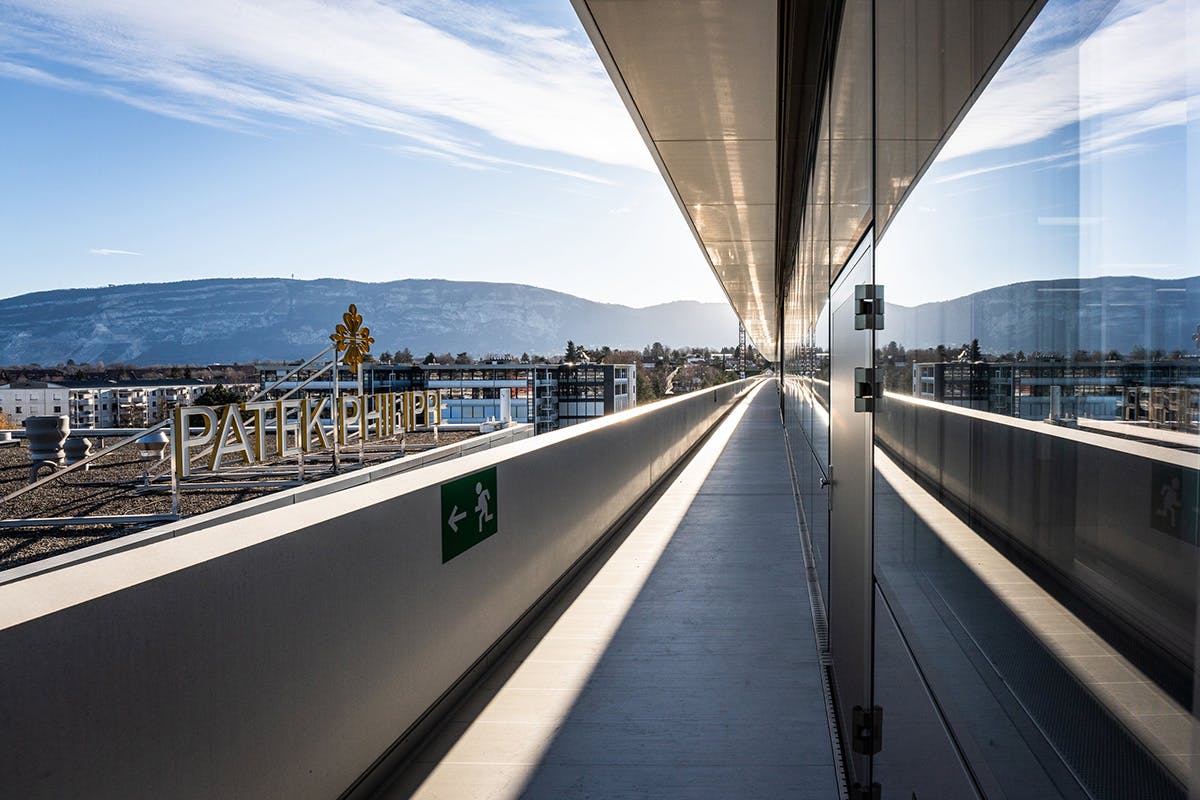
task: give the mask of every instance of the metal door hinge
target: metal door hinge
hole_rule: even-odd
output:
[[[854,706],[852,713],[852,748],[855,752],[866,755],[873,755],[880,752],[882,741],[882,720],[883,712],[881,706],[875,705],[869,712],[861,706]]]
[[[854,411],[859,412],[874,412],[876,405],[876,400],[882,397],[883,391],[881,377],[879,370],[872,368],[857,367],[854,373]]]
[[[879,783],[873,783],[869,786],[865,787],[859,783],[855,783],[849,793],[850,800],[881,800],[881,787]]]
[[[855,286],[855,330],[884,330],[884,286],[877,284],[864,284]]]

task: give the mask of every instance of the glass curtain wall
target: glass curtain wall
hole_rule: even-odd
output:
[[[886,290],[885,326],[876,335],[876,363],[886,392],[875,413],[875,700],[885,711],[883,750],[874,758],[874,777],[888,797],[1184,797],[1197,754],[1193,725],[1200,450],[1200,265],[1197,258],[1199,11],[1194,0],[941,0],[897,3],[846,0],[835,30],[797,251],[784,292],[782,348],[785,422],[824,597],[828,594],[829,515],[822,483],[829,463],[829,287],[864,233],[874,228],[876,281]]]
[[[820,111],[798,245],[785,295],[783,350],[785,398],[785,413],[805,515],[824,596],[828,595],[828,549],[829,523],[825,489],[829,463],[829,287],[839,270],[869,227],[871,219],[871,77],[870,40],[871,0],[849,0],[834,30],[838,58],[834,68],[826,71],[822,82]]]
[[[822,133],[817,143],[817,166],[809,183],[793,278],[786,295],[784,348],[785,414],[806,521],[824,594],[828,594],[828,510],[825,499],[829,454],[828,296],[829,230],[828,195],[828,105],[821,110],[819,129]]]
[[[1189,12],[1186,0],[1049,0],[892,215],[877,250],[877,275],[888,291],[887,325],[877,357],[890,393],[876,415],[876,580],[945,714],[950,728],[986,792],[1026,797],[1183,797],[1195,754],[1190,713],[1195,645],[1196,554],[1200,289],[1194,235],[1196,71],[1189,71]],[[888,97],[881,84],[880,120]]]

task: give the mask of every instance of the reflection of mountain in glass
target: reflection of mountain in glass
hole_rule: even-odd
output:
[[[981,291],[964,297],[911,307],[889,304],[886,311],[886,326],[880,340],[893,340],[908,348],[924,348],[949,343],[963,343],[978,339],[983,352],[998,353],[1021,351],[1069,355],[1081,350],[1129,354],[1139,347],[1148,350],[1195,352],[1198,344],[1192,338],[1200,324],[1200,276],[1167,280],[1116,276],[1085,279],[1071,278],[1017,283]]]

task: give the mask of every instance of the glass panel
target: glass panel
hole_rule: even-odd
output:
[[[1194,236],[1197,181],[1194,50],[1195,10],[1184,0],[1050,0],[909,193],[877,248],[877,274],[887,293],[886,325],[875,356],[889,391],[876,416],[876,572],[883,614],[894,620],[905,648],[879,646],[880,659],[915,658],[983,794],[1018,797],[1181,798],[1197,752],[1191,729],[1200,472],[1200,274]],[[895,768],[886,791],[897,795],[938,796],[917,771]],[[937,138],[948,95],[908,120],[917,139]],[[890,143],[881,129],[881,195],[894,189],[883,165]],[[903,105],[891,109],[880,85],[880,117],[903,119]],[[989,48],[975,35],[971,63]],[[893,702],[903,705],[907,694],[893,686]],[[936,70],[920,87],[949,76]]]
[[[902,197],[966,105],[972,92],[1010,45],[1024,17],[1038,4],[1036,0],[904,0],[876,3],[875,92],[876,134],[875,170],[876,236],[879,243],[886,240],[887,226]]]
[[[871,203],[872,67],[871,49],[872,33],[872,0],[850,0],[845,4],[833,72],[829,105],[830,112],[831,240],[831,263],[841,266],[849,258],[870,222],[872,215]]]
[[[825,132],[818,143],[817,165],[808,186],[794,269],[786,299],[784,351],[788,361],[785,373],[785,412],[792,444],[798,487],[824,593],[828,592],[828,513],[824,483],[828,460],[828,318],[820,313],[828,301],[829,261],[829,194],[828,167],[829,153],[828,126],[830,117],[827,101],[822,112],[820,130]],[[818,347],[823,348],[824,356],[818,354]]]
[[[813,471],[807,498],[813,511],[809,519],[814,556],[823,597],[828,604],[829,588],[829,519],[827,485],[829,459],[829,323],[828,316],[820,311],[828,306],[828,292],[827,287],[828,261],[819,257],[814,259],[816,270],[813,281],[810,304],[810,323],[806,332],[807,354],[810,376],[806,389],[806,398],[811,414],[810,439],[813,456]]]

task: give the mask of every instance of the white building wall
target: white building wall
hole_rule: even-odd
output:
[[[10,388],[0,389],[0,410],[14,420],[19,425],[26,417],[56,414],[69,414],[69,390],[62,386],[51,385],[45,388]]]
[[[44,388],[31,387],[0,388],[0,411],[12,418],[18,428],[26,417],[67,413],[73,428],[109,428],[151,424],[166,416],[175,405],[191,405],[201,394],[219,384],[205,384],[156,385],[126,384],[101,387],[70,387],[52,384]],[[257,387],[253,384],[227,384],[231,388],[254,391]]]

